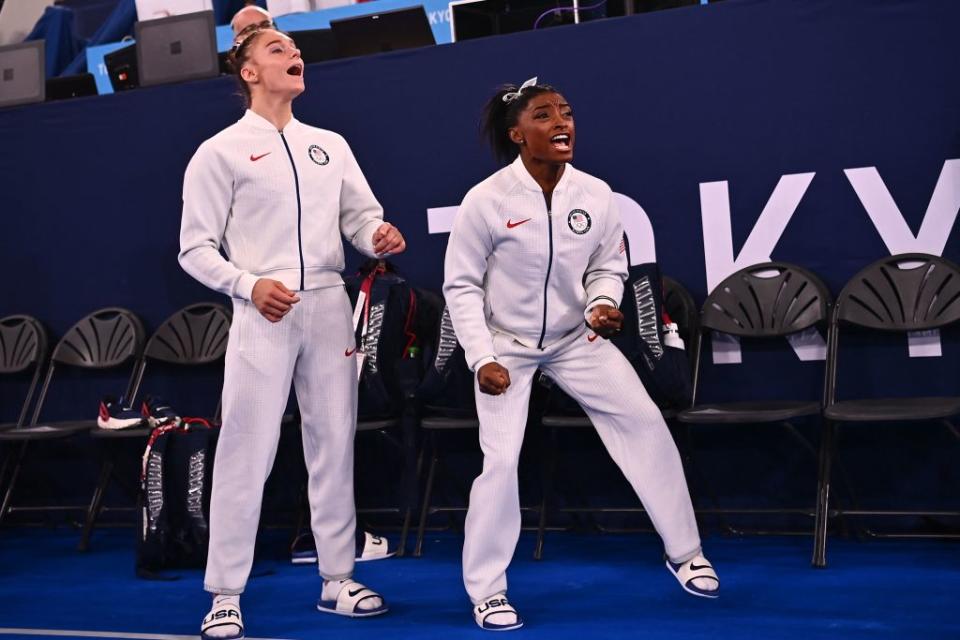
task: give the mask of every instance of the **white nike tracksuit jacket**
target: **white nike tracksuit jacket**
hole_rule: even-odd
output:
[[[355,342],[349,301],[339,272],[344,268],[343,245],[337,229],[362,253],[373,257],[373,234],[383,221],[383,213],[345,140],[337,134],[292,120],[281,130],[249,110],[240,120],[201,144],[185,172],[179,261],[186,272],[210,288],[232,296],[234,311],[225,363],[222,427],[214,465],[209,554],[204,584],[208,591],[229,595],[243,592],[251,567],[265,481],[272,467],[291,383],[295,386],[301,414],[312,528],[318,552],[320,575],[330,580],[348,577],[353,573],[355,516],[353,484],[353,450],[357,401]],[[250,300],[254,285],[260,277],[278,280],[302,298],[279,323],[271,323],[262,316]]]
[[[507,590],[506,571],[514,552],[521,526],[517,480],[517,465],[525,427],[532,380],[540,368],[584,408],[609,452],[639,496],[665,544],[666,554],[675,562],[685,561],[699,553],[700,541],[679,455],[661,414],[621,351],[584,327],[584,316],[597,304],[619,305],[628,268],[622,240],[622,224],[610,188],[602,181],[567,165],[553,195],[549,210],[542,190],[519,159],[469,190],[457,213],[446,252],[444,293],[456,333],[472,370],[495,360],[510,372],[511,385],[502,396],[483,395],[475,383],[481,447],[484,454],[483,470],[472,486],[463,554],[465,588],[475,605]]]

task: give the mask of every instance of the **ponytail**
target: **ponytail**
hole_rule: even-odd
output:
[[[558,92],[549,85],[534,84],[530,86],[518,87],[514,85],[502,85],[484,105],[479,125],[481,136],[489,145],[496,159],[503,164],[511,163],[519,154],[519,148],[510,138],[508,130],[516,125],[520,116],[532,98],[538,95]]]

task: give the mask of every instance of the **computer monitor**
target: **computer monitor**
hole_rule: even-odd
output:
[[[137,64],[140,86],[146,86],[218,76],[219,67],[216,42],[214,15],[211,10],[136,23],[135,29]]]
[[[408,8],[330,21],[330,25],[336,40],[339,57],[350,57],[427,46],[436,44],[425,10],[422,6]]]
[[[139,78],[135,43],[104,55],[104,61],[111,84],[115,92],[132,89],[139,86]]]
[[[45,98],[45,55],[44,40],[0,47],[0,107],[42,102]]]
[[[519,3],[514,0],[455,0],[450,3],[451,40],[455,42],[465,40],[530,30],[536,25],[540,28],[575,23],[578,18],[578,5],[586,4],[581,0],[528,0]]]
[[[96,83],[93,75],[89,73],[57,77],[46,80],[46,101],[60,100],[86,96],[92,96],[98,94]]]

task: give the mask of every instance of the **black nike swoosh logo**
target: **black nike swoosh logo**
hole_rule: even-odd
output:
[[[349,597],[354,597],[358,594],[362,592],[366,588],[360,588],[360,589],[349,591],[348,592]]]
[[[696,565],[691,563],[690,568],[693,571],[697,571],[703,569],[712,569],[712,566],[708,564],[706,565]]]

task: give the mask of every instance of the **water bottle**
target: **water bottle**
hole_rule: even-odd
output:
[[[683,339],[679,336],[677,324],[673,322],[663,324],[663,341],[665,346],[685,350],[685,345]]]

